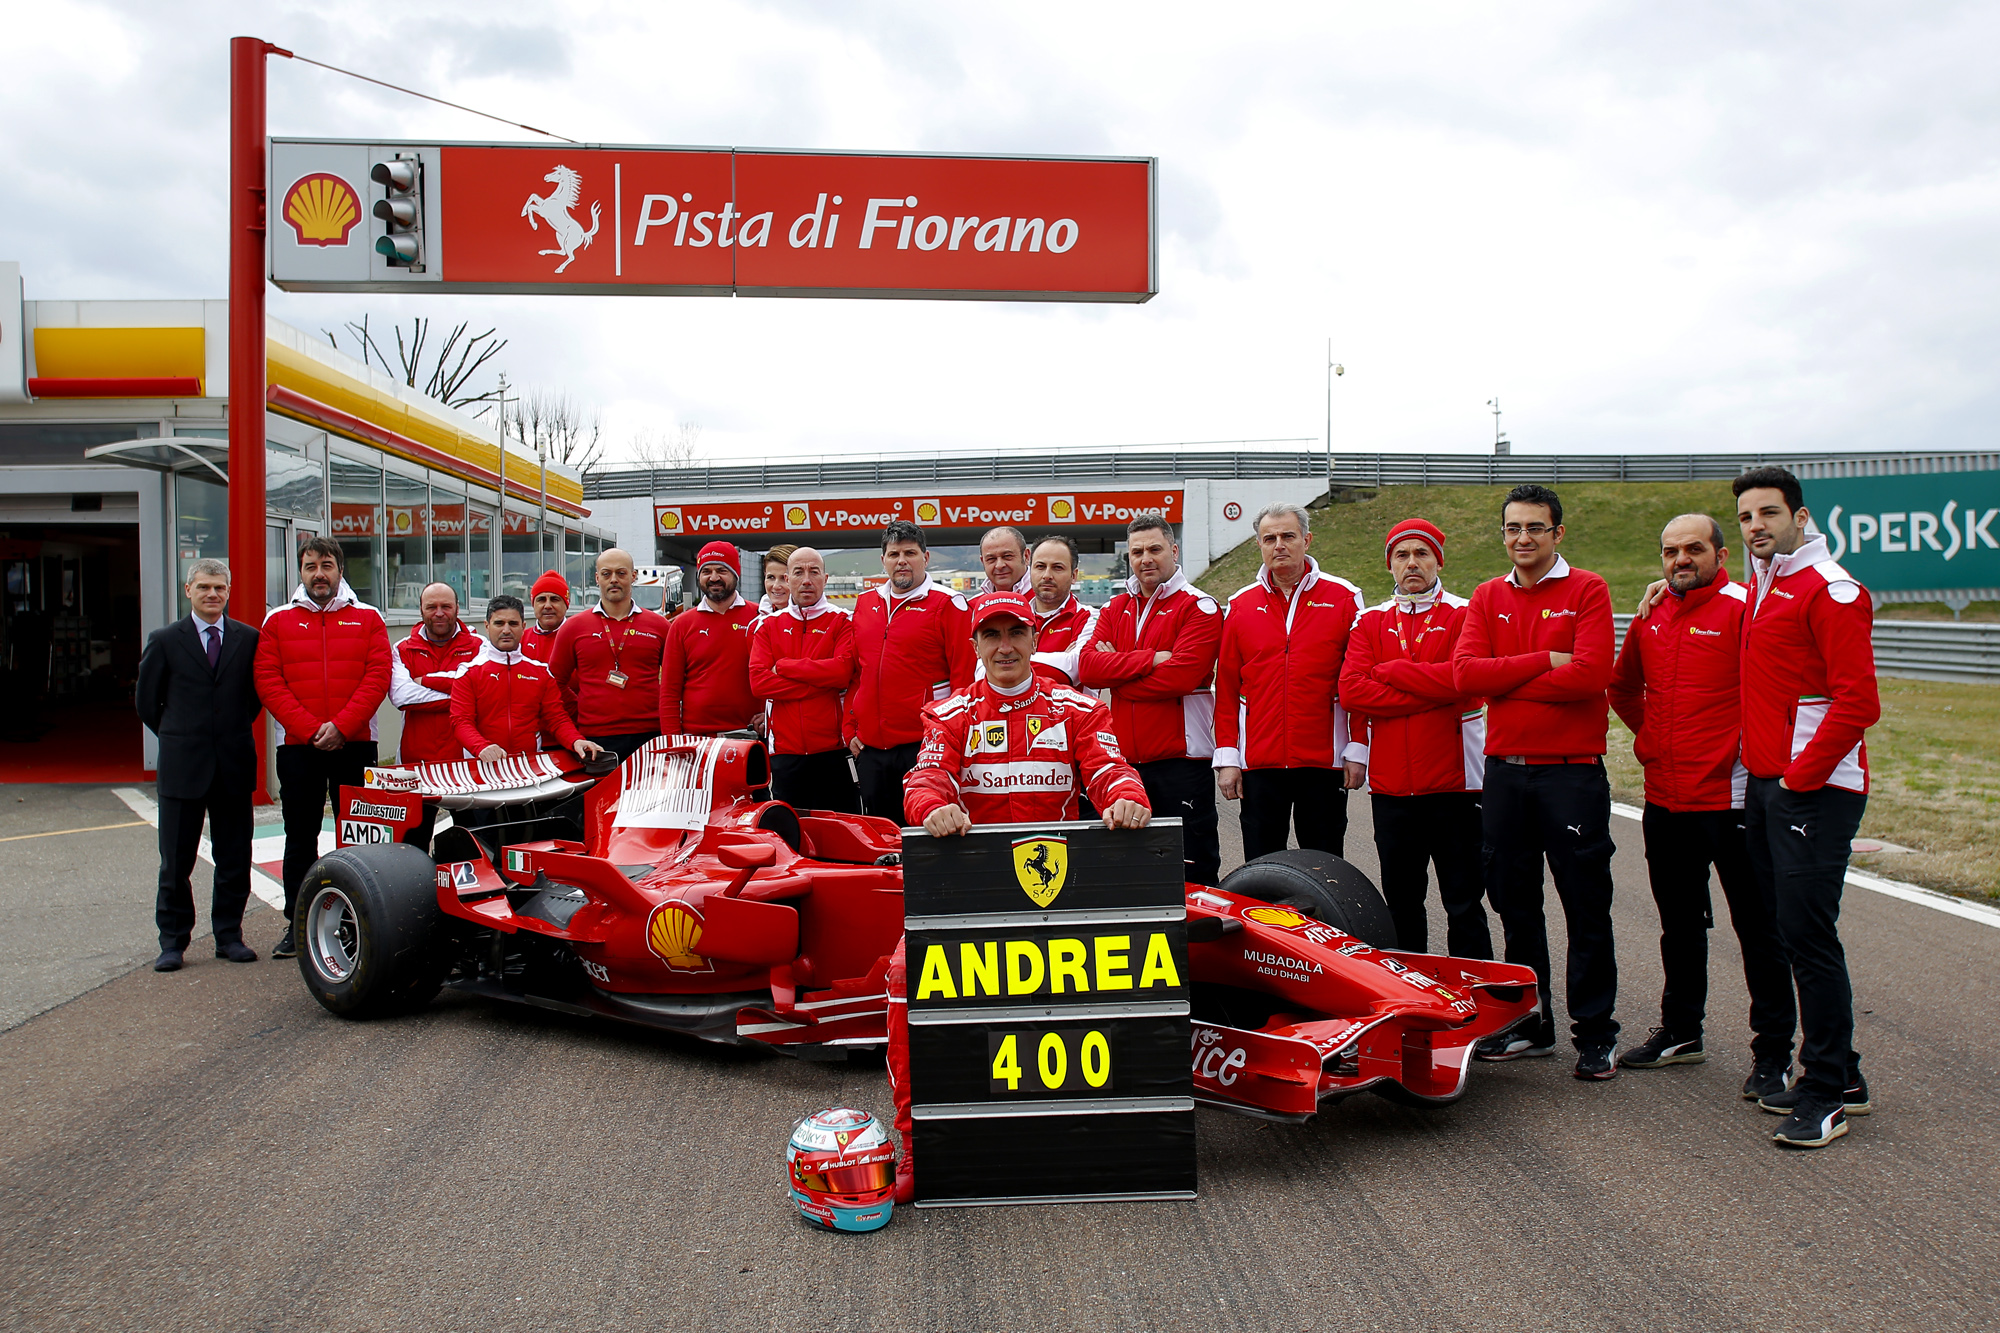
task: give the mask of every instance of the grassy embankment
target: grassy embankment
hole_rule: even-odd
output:
[[[1861,834],[1915,849],[1910,853],[1858,857],[1856,864],[1880,874],[1970,896],[2000,899],[2000,686],[1883,679],[1883,719],[1868,735],[1875,785]],[[1497,528],[1501,487],[1389,487],[1314,512],[1314,554],[1327,570],[1358,583],[1373,602],[1387,597],[1390,583],[1382,557],[1382,540],[1393,521],[1418,513],[1447,533],[1447,586],[1463,594],[1507,567]],[[1559,488],[1566,504],[1564,554],[1576,565],[1606,577],[1617,610],[1628,611],[1659,568],[1654,541],[1665,521],[1682,512],[1712,512],[1733,536],[1728,487],[1715,482],[1637,484],[1586,484]],[[1223,598],[1253,579],[1258,562],[1253,543],[1244,543],[1211,565],[1198,582]],[[1638,804],[1643,799],[1639,767],[1631,757],[1631,736],[1613,717],[1609,768],[1617,800]],[[1732,549],[1731,572],[1741,575],[1741,560]]]

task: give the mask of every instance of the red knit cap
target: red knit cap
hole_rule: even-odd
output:
[[[1444,563],[1445,536],[1437,527],[1422,518],[1409,518],[1400,522],[1389,531],[1385,545],[1385,564],[1389,553],[1402,541],[1409,539],[1422,540],[1431,547],[1441,567]]]
[[[571,602],[569,586],[561,574],[552,569],[542,574],[531,587],[530,605],[534,598],[545,593],[555,593],[561,596],[566,606]]]
[[[727,566],[741,578],[740,553],[733,544],[721,541],[711,541],[703,546],[698,553],[696,561],[696,569],[710,562],[719,562]]]

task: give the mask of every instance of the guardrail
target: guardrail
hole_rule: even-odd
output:
[[[1984,683],[2000,682],[2000,623],[1976,623],[1876,620],[1872,637],[1878,675],[1899,678]],[[1633,616],[1615,613],[1616,637],[1620,646]]]

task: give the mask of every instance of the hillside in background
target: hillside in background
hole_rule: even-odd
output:
[[[1385,487],[1375,491],[1343,491],[1339,502],[1313,511],[1313,554],[1324,570],[1359,584],[1373,603],[1389,597],[1390,583],[1384,557],[1384,539],[1391,525],[1413,515],[1427,518],[1447,535],[1445,586],[1465,596],[1480,582],[1507,572],[1508,563],[1499,534],[1502,487],[1451,486],[1447,487]],[[1743,565],[1736,547],[1733,500],[1726,482],[1702,481],[1682,483],[1588,483],[1560,486],[1566,534],[1560,550],[1573,565],[1596,572],[1609,582],[1615,611],[1630,611],[1647,584],[1660,576],[1658,536],[1668,519],[1685,512],[1709,512],[1721,522],[1732,546],[1729,565],[1732,576],[1741,577]],[[1244,542],[1213,563],[1196,582],[1212,594],[1224,599],[1254,579],[1259,563],[1254,542]]]

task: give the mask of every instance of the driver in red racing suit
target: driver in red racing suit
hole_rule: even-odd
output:
[[[922,709],[920,757],[904,779],[904,812],[933,836],[963,835],[976,824],[1047,823],[1077,819],[1079,788],[1087,793],[1109,828],[1143,829],[1152,816],[1143,782],[1121,755],[1108,707],[1095,695],[1049,683],[1035,674],[1032,661],[1038,634],[1030,596],[1001,590],[976,598],[971,605],[974,645],[985,675],[966,690]],[[895,1124],[903,1145],[896,1181],[896,1202],[909,1203],[914,1196],[905,950],[900,940],[888,968],[888,1068],[895,1100]]]

